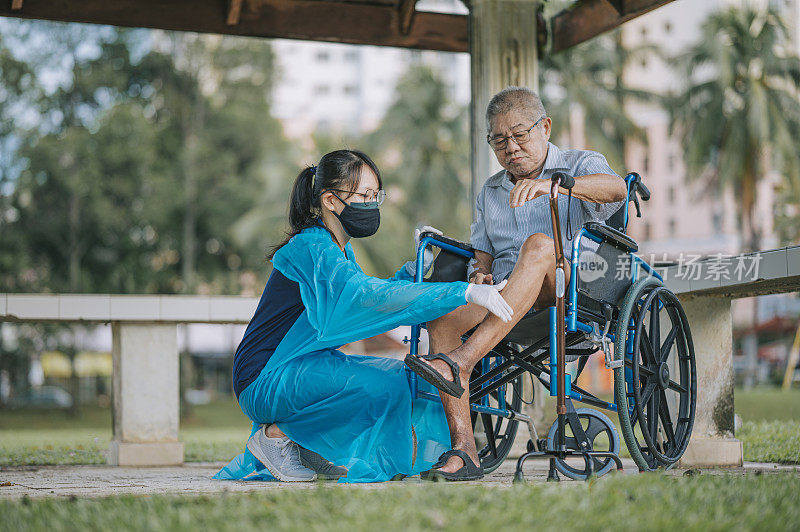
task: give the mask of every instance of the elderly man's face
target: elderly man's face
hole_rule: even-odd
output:
[[[549,117],[545,117],[530,132],[530,140],[519,145],[513,138],[507,140],[505,147],[495,148],[494,152],[501,166],[518,179],[538,176],[542,169],[546,158],[551,129],[551,121]],[[512,109],[506,113],[500,114],[492,118],[490,137],[502,136],[506,137],[527,131],[540,117],[533,119],[528,114],[518,110]]]

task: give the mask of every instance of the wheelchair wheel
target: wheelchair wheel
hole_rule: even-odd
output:
[[[518,420],[509,419],[496,415],[471,411],[471,420],[479,456],[484,473],[490,473],[499,467],[507,457],[513,445],[519,424]],[[485,396],[487,405],[483,405],[495,408],[504,407],[519,413],[522,406],[523,378],[521,374],[520,376],[507,383]],[[489,362],[488,367],[502,361],[502,357],[492,351],[483,359]],[[479,362],[473,371],[471,378],[476,379],[483,373],[482,368],[486,366]],[[491,386],[491,381],[484,385]]]
[[[576,412],[590,445],[588,450],[601,451],[609,451],[619,454],[620,444],[619,437],[613,423],[606,415],[599,411],[587,408],[577,408]],[[565,459],[555,459],[555,468],[567,477],[576,480],[586,480],[589,474],[584,459],[579,457],[573,457]],[[600,477],[608,472],[616,465],[611,458],[599,459],[593,458],[593,473]],[[567,449],[580,450],[570,423],[568,421],[565,425],[565,441]],[[557,420],[551,426],[547,436],[547,449],[556,449],[556,437],[558,426]]]
[[[683,455],[690,439],[694,420],[697,388],[695,355],[689,325],[678,298],[655,277],[647,277],[640,280],[629,289],[622,303],[616,331],[615,358],[625,357],[624,367],[615,369],[615,395],[622,433],[630,453],[640,470],[651,470],[672,467]]]

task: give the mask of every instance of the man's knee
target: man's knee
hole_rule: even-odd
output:
[[[554,251],[553,240],[548,236],[543,233],[535,233],[527,238],[523,244],[520,253],[520,258],[532,259],[537,260],[554,258]]]

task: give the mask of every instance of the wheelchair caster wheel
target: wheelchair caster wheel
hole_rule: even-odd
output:
[[[523,474],[522,471],[517,471],[514,476],[513,481],[514,484],[522,484],[526,482]]]
[[[528,452],[532,452],[535,450],[534,447],[534,443],[532,440],[528,440],[527,443],[527,450]]]

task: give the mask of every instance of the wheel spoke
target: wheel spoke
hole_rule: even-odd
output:
[[[670,449],[677,449],[678,445],[675,436],[674,429],[665,395],[662,389],[659,393],[661,396],[660,409],[659,414]]]
[[[660,328],[659,296],[657,292],[651,303],[650,310],[650,315],[649,334],[652,348],[651,355],[653,355],[653,359],[655,362],[655,353],[660,353],[661,342],[660,339],[661,333]]]
[[[655,375],[654,371],[648,367],[639,365],[639,371],[642,375],[639,376],[651,377]],[[625,366],[631,368],[633,367],[633,363],[629,360],[625,360]]]
[[[657,387],[657,384],[654,379],[646,384],[646,385],[640,396],[642,404],[648,404],[654,392]]]
[[[606,425],[599,420],[593,417],[588,417],[588,424],[584,431],[587,438],[593,448],[593,443],[597,436],[606,430]]]
[[[666,339],[662,345],[660,351],[660,362],[666,362],[668,358],[670,352],[672,348],[679,328],[677,324],[672,328],[668,334]]]
[[[652,443],[654,446],[657,442],[658,426],[658,414],[660,406],[660,394],[654,393],[647,404],[647,423]]]
[[[668,386],[668,388],[674,391],[685,394],[688,393],[688,390],[674,381],[670,380]]]
[[[654,366],[658,364],[658,362],[654,354],[653,346],[650,339],[648,335],[642,327],[641,333],[640,348],[644,356],[645,362],[650,366]]]

